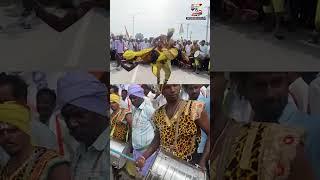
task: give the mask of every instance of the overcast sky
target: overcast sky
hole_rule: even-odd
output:
[[[126,25],[129,35],[132,35],[133,31],[133,15],[135,15],[134,32],[135,34],[140,32],[146,37],[155,37],[167,33],[168,28],[175,28],[174,38],[180,38],[179,34],[179,30],[181,23],[185,23],[183,26],[184,32],[184,39],[187,35],[187,23],[190,23],[189,28],[189,37],[192,31],[191,38],[194,39],[201,40],[205,40],[206,36],[206,30],[207,20],[186,20],[186,16],[191,17],[191,12],[190,8],[192,3],[197,3],[201,2],[203,3],[202,7],[203,15],[206,16],[208,11],[206,7],[210,6],[210,0],[111,0],[110,23],[111,33],[114,33],[116,35],[121,34],[125,35],[125,27]],[[210,31],[208,34],[208,41],[210,38]]]

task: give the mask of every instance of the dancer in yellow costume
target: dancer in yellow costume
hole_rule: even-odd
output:
[[[147,48],[140,51],[136,51],[129,50],[124,53],[123,56],[126,61],[121,63],[121,66],[128,71],[129,71],[135,68],[139,63],[146,64],[151,64],[152,68],[152,72],[157,78],[157,83],[160,84],[160,73],[161,69],[163,69],[165,73],[165,78],[164,83],[165,85],[168,81],[170,77],[171,73],[171,60],[175,59],[178,55],[178,50],[174,47],[174,43],[172,39],[171,38],[174,32],[174,29],[169,29],[167,35],[162,35],[154,39],[152,45],[153,43],[154,48]]]
[[[267,1],[263,6],[263,10],[266,15],[266,24],[267,26],[265,30],[267,31],[271,30],[272,24],[273,24],[273,20],[275,17],[275,21],[274,36],[278,39],[283,39],[284,37],[282,33],[280,31],[281,19],[283,16],[285,12],[285,0],[271,0]]]

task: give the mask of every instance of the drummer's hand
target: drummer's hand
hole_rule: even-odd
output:
[[[204,161],[200,161],[198,165],[199,165],[201,169],[206,170],[206,162]]]
[[[144,166],[145,162],[145,158],[141,156],[136,160],[136,166],[140,168],[142,168]]]

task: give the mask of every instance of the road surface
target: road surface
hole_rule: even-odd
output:
[[[0,67],[7,71],[10,70],[52,70],[50,71],[65,69],[107,69],[106,51],[107,47],[107,42],[106,38],[108,33],[107,22],[108,22],[107,13],[104,9],[93,9],[90,11],[81,19],[66,30],[60,33],[54,30],[38,18],[36,17],[32,18],[32,30],[26,30],[17,24],[17,21],[22,11],[21,7],[15,4],[5,3],[5,0],[0,1],[0,26],[8,27],[4,31],[0,29],[0,40],[1,60]]]
[[[122,67],[120,71],[117,71],[114,66],[113,68],[114,63],[113,61],[110,65],[110,83],[113,84],[126,84],[131,83],[152,84],[156,84],[157,82],[157,78],[152,74],[150,65],[139,65],[134,69],[129,72],[123,69]],[[190,70],[183,70],[173,66],[171,76],[168,82],[168,83],[185,84],[209,84],[210,82],[210,78],[208,74],[202,71],[199,75],[195,73]],[[164,73],[165,72],[161,71],[161,83],[163,83],[164,79]]]
[[[320,67],[320,45],[313,45],[306,43],[309,35],[305,32],[299,31],[288,35],[285,40],[280,41],[272,37],[270,34],[262,32],[262,26],[253,24],[241,25],[223,23],[215,23],[211,30],[211,36],[213,40],[213,46],[214,46],[211,57],[214,57],[213,68],[216,71],[306,71],[304,70],[313,71],[319,71]]]

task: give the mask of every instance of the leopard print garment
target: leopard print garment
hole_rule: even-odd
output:
[[[197,147],[200,142],[201,138],[201,129],[196,125],[195,120],[199,119],[201,114],[204,109],[204,104],[201,102],[193,101],[189,100],[183,108],[181,116],[179,117],[180,119],[176,149],[172,153],[179,158],[185,160],[190,161],[192,154],[196,152]],[[171,152],[171,147],[174,143],[176,129],[177,119],[173,119],[169,120],[170,124],[166,120],[167,116],[165,110],[165,106],[161,106],[154,114],[154,121],[155,125],[160,132],[160,141],[161,147],[165,149],[166,151]]]
[[[121,108],[119,112],[120,113],[115,114],[111,119],[111,127],[112,131],[111,133],[111,137],[120,141],[126,142],[127,141],[127,137],[129,132],[129,127],[127,123],[123,123],[125,120],[126,115],[130,113],[130,111],[126,109],[122,108]]]
[[[47,174],[42,174],[44,173],[48,173],[48,170],[53,166],[59,163],[67,163],[67,161],[63,160],[59,155],[57,152],[41,147],[35,147],[33,154],[33,157],[30,159],[13,173],[14,174],[8,175],[7,172],[7,167],[1,168],[0,169],[0,180],[39,180],[46,179]],[[54,162],[56,163],[51,163]]]

